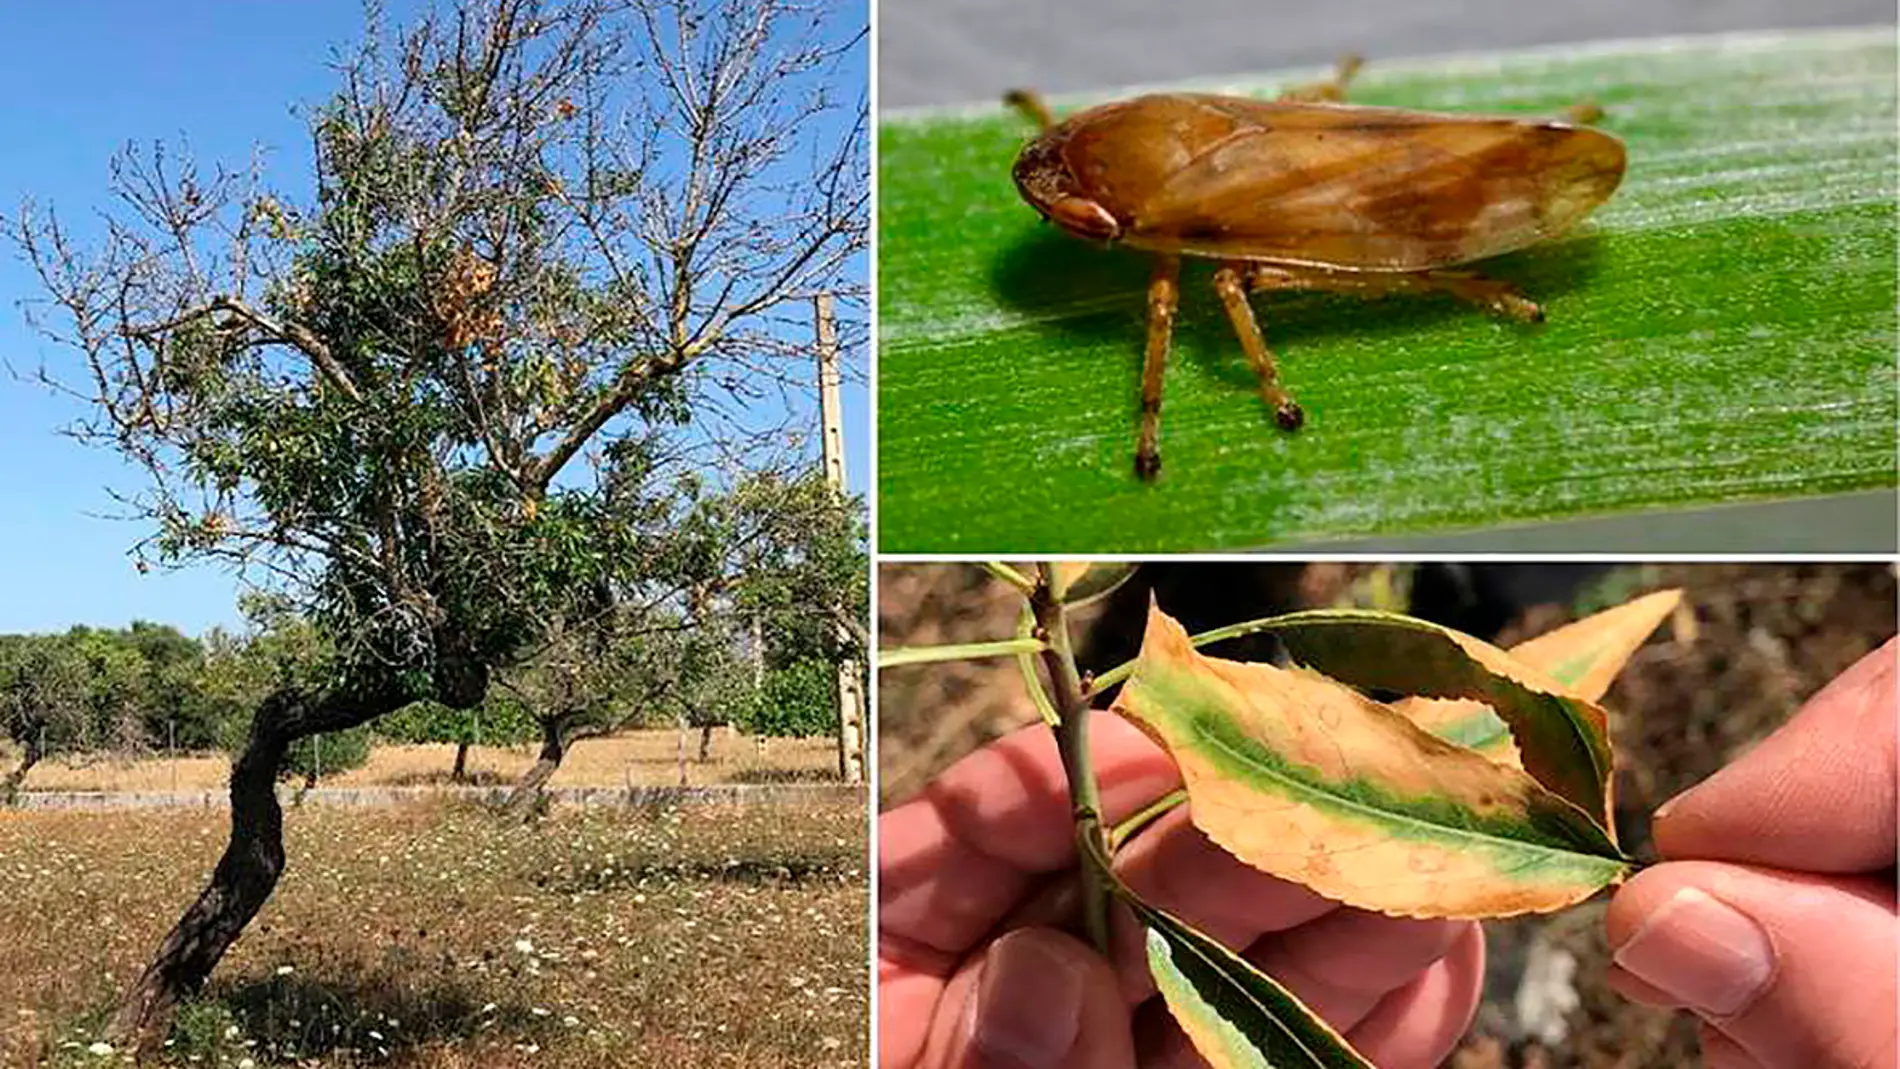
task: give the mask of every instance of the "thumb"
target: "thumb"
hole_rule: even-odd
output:
[[[945,1000],[965,999],[964,1006],[945,1006],[938,1016],[961,1023],[945,1044],[947,1057],[926,1062],[966,1069],[1135,1069],[1130,1014],[1110,964],[1077,939],[1050,928],[1029,927],[1009,932],[988,945],[963,984],[953,983]]]
[[[1689,1008],[1725,1039],[1751,1060],[1734,1064],[1778,1068],[1858,1069],[1895,1064],[1896,922],[1893,884],[1876,877],[1811,875],[1712,862],[1688,861],[1661,864],[1640,874],[1616,893],[1606,919],[1615,965],[1609,981],[1621,994],[1640,1002]]]

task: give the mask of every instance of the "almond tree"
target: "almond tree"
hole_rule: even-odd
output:
[[[283,816],[272,786],[288,748],[301,737],[359,726],[420,698],[472,709],[492,680],[617,570],[640,566],[642,533],[625,504],[717,451],[724,460],[784,437],[754,402],[810,378],[794,333],[812,291],[829,288],[862,307],[854,278],[867,235],[864,89],[840,73],[864,36],[859,10],[763,0],[460,0],[389,32],[373,7],[363,43],[336,62],[337,92],[307,114],[314,189],[275,188],[261,158],[242,170],[203,167],[163,145],[125,151],[111,165],[116,200],[95,232],[27,202],[5,228],[46,289],[29,315],[66,353],[42,375],[92,404],[76,436],[123,453],[149,476],[128,506],[151,525],[140,565],[221,561],[289,595],[325,633],[330,654],[318,670],[277,687],[259,703],[231,774],[231,839],[208,882],[126,994],[111,1031],[146,1050],[162,1039],[179,998],[200,985],[274,889],[284,867]]]
[[[21,762],[0,781],[0,803],[13,804],[28,773],[50,753],[82,750],[96,744],[97,730],[88,703],[89,672],[75,643],[60,635],[0,635],[0,729],[20,748]]]
[[[722,667],[719,639],[671,610],[651,611],[621,610],[562,635],[533,659],[498,680],[532,710],[542,735],[536,761],[516,783],[503,808],[514,815],[524,813],[565,759],[571,747],[583,740],[605,736],[636,724],[651,722],[689,698],[707,674]]]
[[[640,543],[646,564],[596,589],[597,603],[549,628],[545,644],[499,679],[535,715],[543,742],[537,760],[516,784],[506,808],[523,810],[556,771],[574,743],[665,718],[700,728],[700,761],[707,761],[712,727],[730,717],[733,693],[753,675],[746,668],[747,622],[772,614],[773,626],[757,633],[776,636],[799,621],[818,620],[829,636],[836,603],[863,612],[869,572],[856,513],[813,468],[801,474],[753,473],[725,487],[677,486],[669,498],[642,498],[635,526],[653,532]]]

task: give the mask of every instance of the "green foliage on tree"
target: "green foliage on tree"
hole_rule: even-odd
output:
[[[751,695],[736,722],[748,734],[782,737],[807,737],[834,734],[838,728],[837,669],[832,663],[816,658],[805,658],[785,667],[768,671],[761,684]]]
[[[63,633],[0,636],[0,719],[8,736],[35,761],[45,756],[109,751],[129,755],[175,743],[185,749],[208,748],[219,734],[204,698],[205,657],[203,644],[170,627],[137,620],[124,629],[74,627]]]
[[[289,748],[280,776],[313,781],[361,767],[368,761],[376,733],[367,725],[340,732],[322,733],[299,740]]]
[[[742,629],[757,624],[768,665],[784,667],[811,656],[830,660],[863,659],[868,619],[869,557],[861,502],[841,497],[816,469],[792,476],[767,472],[742,480],[729,491],[701,498],[679,525],[676,552],[691,573],[710,577],[708,595],[723,598],[728,612]]]
[[[524,743],[537,737],[533,715],[517,698],[503,691],[492,691],[480,706],[471,710],[456,710],[435,701],[415,702],[381,719],[375,726],[377,736],[394,742],[423,744],[462,743],[500,746]]]
[[[0,726],[21,751],[20,763],[5,778],[4,793],[9,797],[17,790],[32,767],[49,754],[88,748],[93,744],[95,726],[88,714],[86,667],[63,636],[30,635],[0,635]]]

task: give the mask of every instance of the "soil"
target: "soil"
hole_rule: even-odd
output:
[[[1787,720],[1806,697],[1896,632],[1896,570],[1885,563],[1581,565],[1172,564],[1150,565],[1097,611],[1079,642],[1083,667],[1099,670],[1130,656],[1149,591],[1193,630],[1300,607],[1353,604],[1409,610],[1506,645],[1650,590],[1682,586],[1686,606],[1630,663],[1604,700],[1614,717],[1619,832],[1626,848],[1649,860],[1648,818],[1661,803],[1735,759]],[[1486,924],[1490,953],[1485,1002],[1471,1033],[1447,1064],[1462,1069],[1669,1069],[1702,1064],[1689,1017],[1630,1004],[1607,990],[1602,898],[1559,914]],[[881,674],[879,702],[880,801],[887,806],[910,796],[960,755],[1036,718],[1014,659],[909,667]],[[880,626],[886,647],[995,639],[1013,634],[1019,600],[1012,590],[971,565],[885,565],[880,571]],[[1272,657],[1271,647],[1229,648],[1222,655],[1243,659]]]

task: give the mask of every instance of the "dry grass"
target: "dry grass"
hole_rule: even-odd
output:
[[[229,757],[219,754],[166,759],[162,757],[122,760],[103,758],[74,763],[54,758],[33,769],[26,782],[27,790],[120,791],[155,791],[223,788],[229,775]],[[762,753],[758,740],[721,728],[715,730],[708,763],[697,762],[698,731],[688,734],[686,778],[693,785],[790,779],[818,779],[836,775],[836,745],[833,739],[765,739]],[[608,738],[586,740],[574,746],[550,783],[554,786],[636,786],[678,784],[678,733],[668,729],[632,731]],[[411,786],[448,782],[455,750],[453,745],[377,745],[365,767],[323,779],[328,786]],[[481,781],[513,782],[535,762],[536,746],[480,747],[471,752],[469,771]],[[17,759],[10,752],[0,756],[7,763]]]
[[[173,1064],[421,1067],[846,1066],[867,1064],[866,841],[862,806],[831,804],[564,812],[530,828],[501,822],[472,807],[433,804],[374,810],[312,808],[289,814],[290,867],[276,895],[222,965],[203,1001],[182,1015]],[[85,1054],[103,1008],[138,969],[202,882],[225,839],[225,818],[216,812],[0,813],[0,1023],[0,1065],[114,1064]]]

